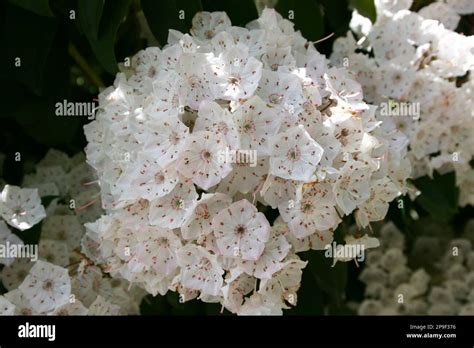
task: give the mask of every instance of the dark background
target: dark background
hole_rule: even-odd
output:
[[[233,24],[241,26],[258,17],[253,0],[17,0],[2,0],[0,4],[0,87],[0,152],[7,156],[3,168],[3,178],[7,183],[20,185],[25,173],[32,171],[35,163],[41,159],[50,148],[56,148],[72,155],[83,150],[86,144],[82,128],[88,121],[86,117],[57,117],[54,112],[56,102],[94,101],[100,89],[111,85],[118,70],[117,64],[141,49],[154,44],[165,45],[169,27],[188,33],[193,15],[198,11],[226,11]],[[364,287],[357,279],[360,270],[352,263],[338,263],[334,269],[320,251],[302,253],[302,258],[311,261],[303,274],[302,287],[298,293],[298,305],[285,314],[353,314],[346,305],[347,300],[361,301]],[[431,233],[425,219],[447,228],[445,238],[459,234],[467,219],[474,216],[472,208],[458,209],[457,204],[458,191],[455,187],[453,173],[432,179],[424,178],[416,181],[416,186],[424,192],[414,203],[404,198],[405,209],[400,210],[393,203],[388,216],[406,234],[409,246],[417,235]],[[317,44],[317,50],[329,56],[334,39],[347,33],[352,8],[357,8],[360,13],[374,20],[376,15],[373,0],[279,0],[276,9],[285,16],[292,9],[295,14],[295,26],[308,40],[316,41],[334,32],[332,37]],[[181,305],[175,292],[163,297],[146,297],[142,304],[142,314],[218,314],[221,306],[194,301]],[[468,35],[473,33],[473,16],[463,17],[458,30]],[[415,10],[432,1],[415,1],[413,6]],[[422,218],[415,221],[409,213],[414,208]],[[277,215],[275,211],[266,211],[271,222]],[[180,20],[177,15],[179,10],[185,10],[185,20]],[[13,161],[15,152],[21,152],[21,162]],[[14,66],[16,57],[21,58],[21,67]],[[152,32],[147,36],[145,22]],[[343,225],[349,225],[354,222],[349,219]],[[340,238],[337,230],[336,240]]]

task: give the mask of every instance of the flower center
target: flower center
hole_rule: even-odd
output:
[[[297,148],[292,148],[294,149],[290,149],[287,154],[287,158],[291,160],[295,161],[299,159],[300,159],[301,155],[301,151]]]
[[[43,289],[46,290],[51,290],[53,286],[53,281],[51,280],[46,280],[44,284],[43,285]]]
[[[183,209],[184,205],[184,200],[178,197],[175,197],[171,202],[171,204],[172,208],[178,210]]]
[[[209,162],[212,156],[209,150],[203,150],[201,153],[201,159],[205,161]]]
[[[243,235],[246,231],[246,229],[244,225],[238,224],[240,225],[237,225],[235,229],[235,233],[239,235]]]
[[[148,75],[151,79],[152,78],[156,75],[157,72],[155,67],[153,66],[151,66],[148,71]]]
[[[236,76],[230,76],[228,79],[228,83],[234,85],[238,85],[240,82],[240,78]]]
[[[244,132],[249,133],[250,133],[250,132],[255,130],[255,126],[253,122],[249,120],[243,125],[243,128]]]
[[[301,211],[304,213],[310,213],[313,209],[313,205],[309,202],[305,202],[307,203],[302,203],[301,207]]]
[[[26,214],[26,210],[19,206],[13,209],[13,212],[15,216],[21,216]]]
[[[315,109],[312,103],[308,101],[307,101],[303,104],[304,110],[308,113],[312,113],[314,110]]]
[[[201,204],[197,206],[195,211],[196,217],[201,218],[206,220],[210,218],[210,214],[208,210],[207,204]]]
[[[191,88],[196,88],[200,86],[200,80],[196,75],[192,75],[188,78],[188,82]]]
[[[180,139],[180,138],[179,134],[173,131],[169,137],[169,140],[172,145],[177,145],[179,143]]]
[[[164,237],[161,237],[156,240],[156,241],[158,245],[165,247],[169,247],[169,241],[168,239]]]
[[[218,132],[223,134],[225,135],[227,134],[229,130],[228,126],[225,122],[221,121],[218,125],[217,128]]]
[[[275,104],[280,104],[282,102],[283,96],[282,96],[278,94],[274,93],[270,95],[269,98],[270,103]]]
[[[156,185],[157,184],[162,184],[164,181],[165,180],[165,176],[160,172],[156,173],[154,177]]]

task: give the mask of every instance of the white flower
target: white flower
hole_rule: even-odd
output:
[[[220,84],[222,98],[226,100],[234,100],[245,99],[249,97],[255,92],[262,73],[262,62],[258,61],[256,58],[249,56],[248,49],[246,46],[235,46],[228,49],[223,53],[219,57],[221,61],[221,66],[219,67],[220,77],[222,81]]]
[[[135,72],[138,76],[152,79],[158,74],[162,59],[161,49],[157,47],[150,47],[141,51],[133,57],[132,62],[132,66]]]
[[[290,250],[291,246],[283,235],[273,235],[265,246],[263,253],[257,261],[242,260],[238,262],[238,267],[243,269],[248,275],[253,275],[257,278],[263,279],[264,278],[271,278],[272,275],[283,267],[283,263],[281,262],[286,256]]]
[[[362,87],[355,81],[344,77],[345,71],[344,69],[331,68],[324,76],[327,91],[330,92],[330,98],[335,100],[338,102],[338,106],[341,107],[341,104],[347,104],[349,108],[358,111],[364,110],[367,106],[362,100],[363,96],[362,91]]]
[[[13,304],[9,301],[3,296],[0,296],[0,315],[5,316],[15,315],[15,305]]]
[[[288,117],[293,118],[297,116],[304,102],[301,83],[296,75],[285,73],[275,72],[268,70],[263,70],[262,77],[256,93],[262,100],[278,110]]]
[[[280,302],[270,300],[265,296],[258,293],[254,293],[248,298],[238,311],[238,314],[247,316],[254,315],[270,315],[274,316],[283,314],[282,309]]]
[[[211,131],[223,137],[231,149],[238,149],[240,144],[239,135],[232,117],[227,109],[223,108],[215,102],[204,101],[200,105],[197,119],[194,127],[194,131]]]
[[[217,33],[226,29],[231,26],[230,20],[225,12],[207,12],[199,12],[193,17],[192,24],[191,33],[195,36],[202,39],[211,39]]]
[[[168,276],[174,273],[178,267],[176,257],[176,252],[181,246],[181,240],[170,230],[156,228],[152,228],[142,232],[140,232],[140,241],[132,248],[131,253],[132,257],[128,263],[129,269],[140,272],[151,268],[161,275]]]
[[[52,312],[51,311],[51,315],[68,316],[72,316],[87,315],[88,311],[88,310],[80,301],[76,300],[72,303],[67,303],[64,305],[57,308]]]
[[[163,120],[152,122],[148,122],[143,130],[138,132],[135,136],[140,142],[144,144],[144,153],[157,160],[158,165],[165,167],[175,160],[177,160],[179,155],[184,148],[187,135],[188,135],[188,128],[180,121],[176,118],[169,118]]]
[[[12,233],[5,223],[5,222],[0,220],[0,246],[2,250],[2,254],[5,254],[9,250],[11,246],[16,247],[21,247],[25,244],[23,242],[16,234]],[[15,257],[7,257],[2,256],[0,259],[0,263],[6,266],[10,266],[15,261]]]
[[[159,227],[172,228],[180,227],[186,219],[192,212],[196,204],[198,196],[195,189],[190,180],[188,180],[179,183],[168,195],[150,202],[149,219],[150,224],[155,225]]]
[[[228,278],[226,280],[226,285],[222,286],[223,301],[223,305],[231,311],[235,313],[240,310],[244,301],[246,295],[248,295],[251,291],[255,289],[256,278],[252,277],[245,273],[237,272],[236,271],[230,273]]]
[[[130,201],[142,198],[151,200],[165,196],[172,191],[179,181],[179,178],[176,172],[175,164],[171,164],[163,167],[159,163],[159,159],[155,159],[151,156],[139,153],[136,165],[130,166],[117,181],[117,185],[124,189],[120,194],[120,199]]]
[[[198,240],[202,237],[212,232],[212,221],[215,215],[222,209],[231,204],[232,200],[231,197],[221,193],[217,193],[213,194],[203,194],[197,203],[191,215],[187,219],[183,225],[181,231],[183,238],[187,240],[192,239]]]
[[[270,159],[270,173],[276,176],[286,179],[308,181],[312,178],[324,151],[322,147],[317,142],[311,138],[302,125],[292,128],[278,135],[272,139],[272,155]]]
[[[219,212],[214,218],[212,222],[217,245],[221,253],[225,256],[238,258],[244,260],[258,260],[262,254],[270,235],[270,226],[265,216],[261,213],[248,201],[244,199],[234,203]]]
[[[446,28],[451,30],[455,30],[459,23],[460,17],[449,5],[442,2],[436,2],[428,5],[422,8],[419,12],[420,15],[427,19],[432,19],[437,20],[443,24]]]
[[[120,308],[120,307],[116,305],[111,303],[101,296],[97,296],[96,300],[92,303],[88,310],[87,315],[102,315],[100,316],[109,315],[118,315]]]
[[[80,246],[81,239],[84,232],[84,228],[75,215],[49,215],[43,222],[41,228],[41,238],[62,241],[67,243],[69,250],[74,250]]]
[[[231,164],[221,160],[220,154],[224,152],[227,147],[227,143],[225,142],[224,138],[217,134],[207,131],[195,132],[188,137],[185,149],[181,155],[176,169],[184,176],[192,180],[197,185],[206,190],[220,182],[222,178],[228,175],[232,169]]]
[[[386,178],[382,178],[373,182],[371,186],[372,187],[369,199],[359,206],[359,209],[356,211],[355,216],[357,221],[362,227],[366,227],[370,221],[378,221],[383,219],[387,213],[389,206],[389,202],[399,195],[399,191],[395,184]]]
[[[22,231],[30,228],[42,220],[46,215],[44,207],[41,204],[41,200],[36,189],[23,189],[17,186],[6,185],[1,193],[0,200],[0,214],[8,224]]]
[[[234,120],[240,135],[241,145],[241,149],[254,149],[263,155],[271,155],[271,149],[270,147],[272,138],[278,133],[280,125],[279,115],[270,107],[257,96],[254,96],[249,99],[241,106],[237,110],[234,115]]]
[[[41,314],[33,308],[28,298],[19,289],[15,289],[4,294],[4,297],[13,304],[15,305],[15,315],[36,315]]]
[[[203,294],[214,295],[218,295],[222,286],[223,281],[222,276],[224,272],[217,262],[216,256],[211,254],[201,247],[192,244],[188,244],[177,251],[178,262],[181,267],[181,282],[186,288],[200,290]]]
[[[296,257],[285,262],[281,270],[280,270],[273,275],[271,279],[263,279],[261,282],[258,293],[268,295],[269,298],[274,299],[274,301],[281,301],[283,309],[289,307],[283,302],[285,301],[294,306],[297,304],[297,295],[296,293],[300,286],[302,274],[302,269],[306,267],[307,262],[303,261]]]
[[[222,180],[216,189],[216,191],[231,195],[235,195],[238,191],[245,194],[249,193],[256,194],[256,193],[266,179],[269,163],[268,157],[262,157],[258,158],[256,152],[248,152],[248,150],[243,150],[234,152],[235,156],[236,162],[233,166],[232,172]],[[223,160],[227,160],[224,155],[226,154],[222,153]],[[228,159],[232,161],[233,158],[229,155]]]
[[[285,222],[287,222],[290,230],[296,238],[303,238],[315,234],[319,234],[323,231],[333,229],[339,224],[340,220],[335,207],[336,203],[335,197],[329,184],[311,184],[304,189],[300,200],[290,203],[288,202],[282,203],[279,207],[280,214]]]
[[[68,301],[71,290],[71,285],[69,276],[67,270],[61,267],[39,260],[31,269],[29,274],[22,283],[19,288],[22,293],[30,302],[33,309],[39,312],[47,312],[63,305]]]
[[[178,95],[185,103],[185,104],[193,109],[197,110],[201,102],[205,100],[213,100],[220,92],[220,79],[216,77],[213,70],[217,64],[216,58],[212,54],[194,53],[184,53],[179,59],[176,69],[180,77],[179,84]]]
[[[46,239],[42,238],[39,244],[38,249],[39,259],[43,260],[58,266],[65,267],[69,264],[69,258],[68,247],[66,243],[61,241],[53,240]]]
[[[266,203],[270,205],[274,209],[283,203],[295,202],[300,199],[303,183],[298,181],[289,180],[283,179],[277,176],[272,175],[268,175],[260,191]]]
[[[369,184],[370,174],[370,169],[361,162],[348,161],[341,170],[338,180],[335,184],[334,189],[338,206],[345,214],[349,214],[361,203],[365,202],[370,197],[370,188]]]
[[[1,272],[1,280],[3,285],[6,289],[10,291],[16,289],[23,281],[28,274],[33,264],[29,259],[25,258],[16,258],[11,264],[4,267]]]

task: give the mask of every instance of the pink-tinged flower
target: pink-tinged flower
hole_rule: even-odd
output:
[[[193,244],[188,244],[177,251],[178,262],[181,268],[180,279],[181,277],[181,284],[188,289],[200,290],[204,294],[216,296],[220,293],[223,282],[223,270],[218,263],[216,256],[211,254],[201,247]]]
[[[215,216],[212,223],[217,245],[222,255],[229,257],[238,258],[244,260],[257,260],[262,255],[265,245],[269,238],[271,229],[266,217],[261,213],[247,200],[243,199],[230,205],[229,207],[222,210]]]
[[[286,179],[306,181],[310,181],[313,177],[324,151],[322,147],[313,139],[309,135],[302,125],[300,125],[277,135],[273,138],[272,145],[272,155],[270,159],[270,173],[276,176]]]

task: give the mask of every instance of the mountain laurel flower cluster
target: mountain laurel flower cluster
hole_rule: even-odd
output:
[[[412,178],[431,175],[436,171],[442,174],[455,171],[457,185],[460,189],[460,206],[474,205],[474,169],[469,165],[474,156],[474,81],[472,72],[474,65],[474,37],[455,32],[461,15],[474,13],[474,2],[469,0],[438,1],[424,7],[417,13],[409,11],[412,0],[394,1],[376,0],[377,19],[375,23],[355,12],[350,25],[356,37],[351,33],[336,40],[331,60],[334,64],[345,62],[350,68],[356,80],[362,84],[367,101],[378,106],[376,118],[383,121],[384,126],[395,127],[409,139],[408,157],[412,166]]]
[[[354,303],[359,315],[474,315],[474,252],[472,245],[474,238],[474,220],[470,220],[466,225],[464,232],[460,237],[448,240],[443,244],[435,236],[421,236],[416,239],[411,253],[407,253],[404,235],[391,223],[383,225],[380,232],[381,247],[368,253],[365,267],[358,278],[366,285],[364,300],[358,304]],[[441,236],[447,231],[435,228]],[[424,260],[423,264],[418,266],[419,260]]]
[[[78,154],[72,157],[58,150],[50,149],[44,158],[35,165],[35,170],[25,175],[22,188],[6,184],[1,192],[0,213],[5,222],[0,220],[0,246],[2,251],[22,248],[21,252],[17,251],[14,256],[1,254],[0,263],[4,265],[0,270],[0,279],[5,292],[0,297],[0,315],[139,315],[139,305],[146,292],[122,279],[113,279],[107,276],[103,269],[91,262],[98,245],[86,235],[83,223],[97,219],[103,213],[98,200],[99,190],[94,183],[94,172],[84,161],[84,154]],[[28,244],[22,240],[35,233],[29,229],[40,223],[40,237],[36,244]],[[44,208],[41,198],[46,198],[49,202]],[[7,223],[20,232],[11,231]]]
[[[169,290],[178,292],[181,303],[197,297],[205,302],[220,303],[225,309],[238,314],[282,314],[282,309],[295,305],[305,263],[297,256],[297,252],[312,249],[322,250],[333,241],[333,233],[345,215],[353,214],[362,229],[385,217],[389,202],[406,191],[405,180],[410,174],[409,161],[405,158],[409,137],[392,123],[384,124],[376,118],[376,107],[365,103],[362,88],[345,69],[333,66],[286,20],[273,10],[265,9],[259,18],[245,27],[234,27],[224,12],[199,12],[193,19],[189,35],[170,29],[167,45],[162,48],[150,47],[137,53],[131,60],[131,66],[124,64],[113,85],[100,93],[97,119],[85,126],[87,162],[97,171],[105,215],[93,223],[86,224],[88,238],[97,245],[94,261],[100,263],[114,277],[123,278],[153,294],[164,294]],[[281,216],[273,227],[262,211],[277,208]]]

